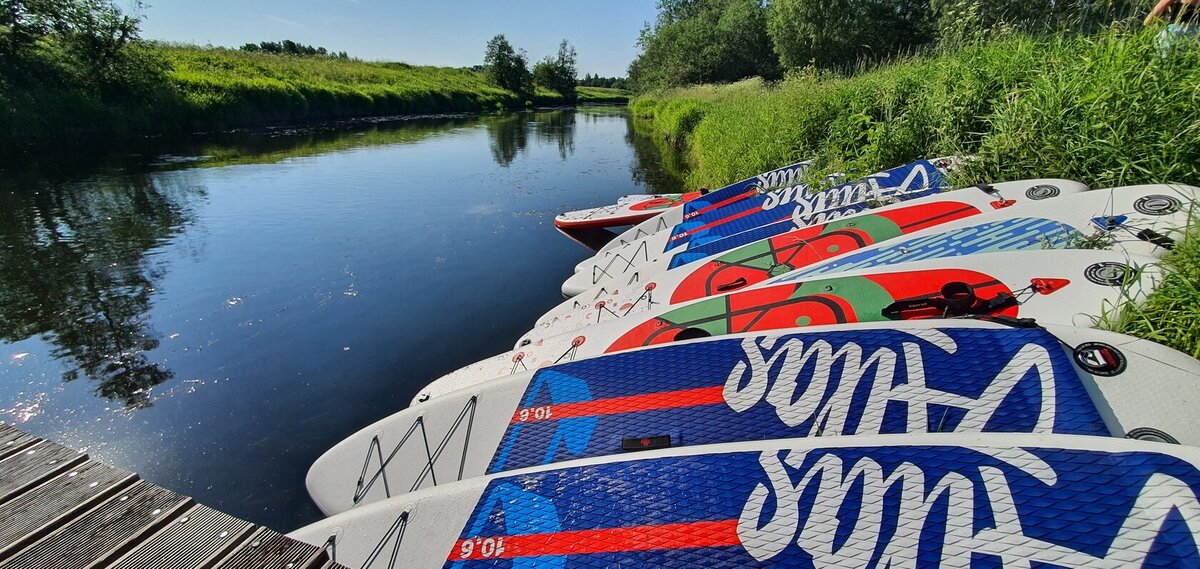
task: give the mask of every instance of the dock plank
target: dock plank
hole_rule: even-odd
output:
[[[329,557],[324,549],[294,540],[267,528],[261,528],[254,536],[227,558],[217,564],[215,569],[319,569],[329,565]]]
[[[28,545],[72,520],[80,514],[90,509],[107,497],[136,481],[136,475],[95,462],[89,462],[62,474],[0,506],[0,562],[8,558]]]
[[[0,461],[0,505],[32,487],[86,460],[86,455],[50,442],[42,441]]]
[[[53,567],[86,567],[110,554],[117,547],[143,532],[152,531],[178,514],[178,509],[191,503],[189,498],[144,482],[139,482],[117,493],[91,510],[56,530],[0,564],[2,569],[43,569]]]
[[[195,503],[190,498],[140,480],[136,474],[90,460],[86,454],[46,441],[0,422],[0,569],[44,569],[55,567],[90,569],[319,569],[346,569],[330,560],[326,550],[293,540],[279,533]]]
[[[23,433],[19,433],[15,436],[7,437],[6,440],[0,441],[0,460],[3,460],[41,441],[39,438]]]
[[[232,549],[245,540],[255,526],[248,522],[202,505],[198,505],[184,513],[161,530],[111,565],[111,569],[190,569],[198,567],[207,560],[225,558]]]

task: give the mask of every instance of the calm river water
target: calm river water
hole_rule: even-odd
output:
[[[63,166],[55,161],[0,170],[0,419],[61,443],[86,449],[92,456],[222,510],[285,531],[320,517],[304,490],[304,474],[320,453],[361,427],[401,409],[431,378],[509,348],[540,314],[560,301],[559,284],[589,251],[556,232],[551,219],[559,211],[605,204],[627,193],[680,191],[679,181],[665,172],[654,145],[637,134],[624,109],[600,107],[499,116],[408,120],[297,131],[219,136],[181,146],[87,158],[88,165]]]

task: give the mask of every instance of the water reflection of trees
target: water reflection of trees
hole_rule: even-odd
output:
[[[557,149],[561,159],[565,160],[575,152],[575,128],[576,112],[568,109],[551,111],[529,112],[491,116],[486,116],[481,119],[489,135],[489,147],[494,160],[497,164],[506,167],[512,163],[518,155],[526,150],[530,141],[530,132],[539,144],[554,145]]]
[[[191,202],[204,195],[202,190],[167,186],[148,178],[115,176],[73,184],[7,182],[0,184],[0,339],[13,342],[41,334],[52,344],[54,356],[73,367],[63,377],[67,382],[84,375],[97,381],[97,394],[132,407],[148,404],[148,389],[173,377],[172,371],[148,360],[147,352],[159,346],[159,336],[150,325],[148,315],[155,284],[164,274],[164,266],[147,253],[181,231],[192,219]]]
[[[489,146],[493,159],[498,165],[506,167],[512,163],[520,153],[524,151],[528,144],[528,134],[525,122],[525,113],[500,115],[481,118],[489,135]]]
[[[575,152],[575,143],[574,139],[576,118],[577,114],[573,109],[566,111],[558,111],[533,113],[533,126],[539,142],[556,145],[561,159],[565,160]]]

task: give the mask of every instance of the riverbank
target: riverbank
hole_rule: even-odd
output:
[[[1185,48],[1164,54],[1155,44],[1153,31],[1134,33],[1114,31],[1095,37],[1014,38],[932,55],[906,58],[848,77],[833,75],[797,75],[773,86],[754,79],[724,86],[700,86],[639,96],[629,106],[657,138],[681,149],[690,166],[689,185],[711,187],[802,159],[816,158],[814,176],[837,171],[861,175],[923,156],[973,155],[979,158],[956,177],[959,184],[1036,177],[1061,177],[1079,180],[1096,188],[1169,181],[1200,186],[1200,48]],[[1111,327],[1166,344],[1200,358],[1200,236],[1193,235],[1167,261],[1176,269],[1142,311],[1125,315]]]
[[[540,87],[528,102],[516,94],[490,85],[483,75],[469,69],[410,65],[403,63],[369,62],[320,57],[301,57],[179,45],[151,44],[137,47],[138,73],[126,83],[102,88],[81,88],[66,74],[43,73],[36,84],[0,86],[0,146],[181,133],[391,115],[488,111],[565,105],[569,102],[560,94]],[[624,103],[628,98],[624,92],[615,89],[579,88],[579,103]]]

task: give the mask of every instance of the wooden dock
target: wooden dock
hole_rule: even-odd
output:
[[[102,568],[125,569],[235,569],[330,569],[343,567],[331,561],[326,549],[298,542],[271,530],[193,502],[190,498],[140,480],[138,475],[90,460],[88,455],[27,434],[0,422],[0,569]]]

